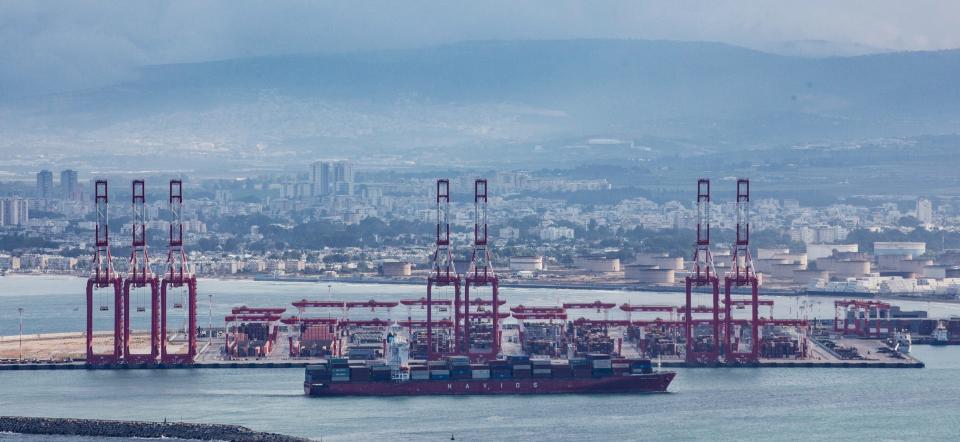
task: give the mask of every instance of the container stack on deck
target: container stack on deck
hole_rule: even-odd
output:
[[[470,327],[470,352],[489,353],[493,347],[493,340],[497,335],[494,331],[491,323],[484,321],[479,321],[471,323]]]
[[[603,353],[610,354],[615,351],[615,345],[613,339],[607,335],[607,330],[602,327],[590,326],[579,326],[571,324],[570,331],[574,336],[567,336],[573,341],[576,354],[580,355],[590,353]]]
[[[384,332],[381,327],[360,327],[349,332],[348,354],[350,359],[365,360],[374,360],[383,357],[383,340]]]
[[[563,323],[544,323],[524,322],[522,327],[521,340],[523,351],[530,355],[538,355],[554,357],[558,357],[566,353],[564,350],[566,346],[564,327]]]
[[[428,352],[426,330],[420,329],[414,330],[411,341],[410,357],[414,359],[427,359]],[[439,349],[447,349],[452,348],[453,339],[449,329],[433,329],[433,339],[435,348],[435,352]]]
[[[527,356],[510,356],[506,359],[493,360],[482,364],[471,363],[467,356],[450,356],[442,360],[432,361],[413,361],[409,367],[409,378],[414,381],[434,380],[439,381],[459,380],[577,378],[601,377],[652,373],[652,365],[648,359],[613,358],[608,354],[589,353],[586,357],[567,360],[532,359]],[[374,361],[355,361],[344,358],[333,358],[307,367],[307,382],[391,382],[391,369],[380,360]]]

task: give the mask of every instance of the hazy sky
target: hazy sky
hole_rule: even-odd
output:
[[[336,2],[213,0],[159,1],[29,1],[0,1],[0,92],[44,84],[53,91],[110,83],[142,64],[199,61],[257,55],[410,47],[476,39],[625,38],[720,41],[753,47],[767,47],[777,42],[814,39],[900,50],[928,50],[960,47],[960,1],[892,0],[847,1],[835,0],[729,0],[679,1],[612,0],[574,1],[563,0],[397,1],[344,1]]]

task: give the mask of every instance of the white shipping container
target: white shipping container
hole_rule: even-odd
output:
[[[472,378],[475,379],[489,379],[490,377],[490,370],[473,370],[472,373]]]
[[[599,360],[594,360],[593,363],[593,368],[612,368],[612,361],[608,359],[601,359]]]

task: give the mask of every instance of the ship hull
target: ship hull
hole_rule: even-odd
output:
[[[675,375],[674,371],[648,374],[637,374],[596,378],[571,378],[491,379],[443,380],[413,380],[401,382],[338,382],[304,383],[305,394],[312,396],[405,396],[428,395],[506,395],[529,394],[597,394],[656,393],[665,392]]]

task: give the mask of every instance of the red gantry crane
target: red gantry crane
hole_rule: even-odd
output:
[[[470,268],[465,279],[463,303],[455,305],[455,326],[461,329],[459,333],[458,352],[465,353],[477,360],[495,360],[500,351],[500,319],[499,306],[505,303],[499,299],[499,281],[493,270],[488,243],[488,225],[487,218],[488,188],[486,179],[476,179],[474,185],[475,220],[474,229],[474,241]],[[486,299],[480,297],[470,300],[470,288],[489,286],[491,290],[490,298]],[[490,306],[492,312],[481,311],[486,306]],[[471,311],[474,307],[479,311]]]
[[[725,277],[724,304],[724,357],[727,362],[740,363],[758,363],[760,351],[759,280],[755,272],[749,248],[750,224],[750,184],[748,179],[737,179],[736,212],[736,237],[732,252],[732,265]],[[734,321],[731,308],[738,303],[742,305],[745,300],[751,307],[751,317],[749,321],[750,337],[750,345],[746,351],[741,350],[740,341],[744,330],[737,324],[743,321]],[[731,299],[732,287],[750,286],[751,292],[749,300]]]
[[[161,283],[161,361],[165,363],[193,363],[197,350],[196,332],[197,328],[196,318],[197,310],[197,280],[189,264],[183,244],[183,229],[182,210],[183,198],[181,180],[174,179],[169,182],[169,207],[171,214],[169,230],[168,255],[167,262],[168,269]],[[174,291],[178,292],[175,296],[173,309],[181,309],[186,308],[186,317],[187,326],[185,332],[187,345],[186,350],[178,353],[168,352],[168,297]],[[184,306],[184,291],[186,291],[186,301]]]
[[[685,279],[686,303],[685,314],[686,362],[692,364],[707,364],[712,365],[718,363],[720,358],[719,279],[715,272],[715,268],[710,248],[710,221],[711,211],[710,180],[701,178],[697,183],[697,238],[693,260],[693,273]],[[692,296],[693,287],[701,287],[708,286],[712,289],[712,303],[709,307],[694,306]],[[702,329],[705,325],[713,334],[706,339],[701,339],[697,334],[698,329]],[[711,314],[710,318],[702,319],[695,318],[694,314],[705,310]]]
[[[93,260],[93,271],[87,282],[86,289],[86,363],[91,364],[103,364],[118,363],[122,361],[124,346],[124,310],[123,295],[121,287],[121,279],[113,270],[109,244],[108,205],[108,184],[106,180],[95,180],[95,206],[97,221],[95,229],[95,254]],[[95,292],[101,292],[99,308],[99,312],[107,312],[111,309],[105,299],[113,298],[113,344],[110,353],[97,353],[94,348],[94,310]]]
[[[152,274],[147,250],[145,212],[145,181],[135,179],[132,183],[132,250],[130,258],[129,273],[123,284],[124,322],[124,360],[129,363],[156,363],[160,353],[160,316],[159,312],[160,298],[159,282],[156,276]],[[149,321],[150,334],[148,351],[144,353],[135,353],[131,351],[131,306],[136,302],[136,312],[146,314]],[[148,301],[149,307],[144,305]]]
[[[433,269],[427,281],[426,314],[426,327],[427,355],[430,360],[449,352],[449,349],[436,348],[434,344],[434,325],[440,325],[433,322],[434,299],[433,294],[434,287],[454,287],[454,299],[459,301],[461,280],[454,267],[452,253],[450,247],[449,205],[450,201],[450,184],[448,179],[438,179],[436,183],[436,243],[433,258]],[[454,323],[454,343],[459,342],[459,328]]]

